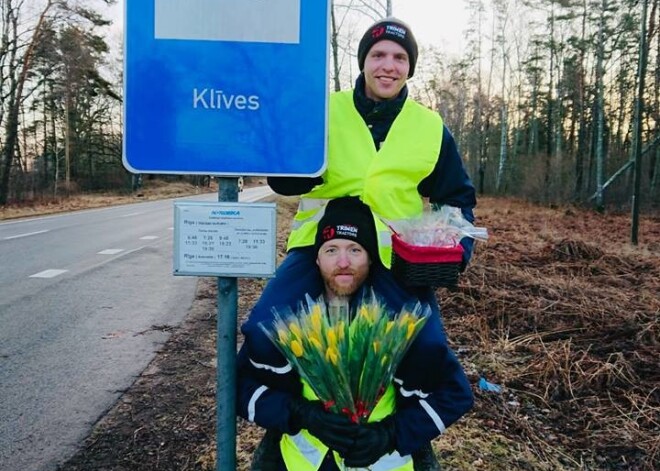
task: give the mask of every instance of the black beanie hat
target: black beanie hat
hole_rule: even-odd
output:
[[[388,17],[377,22],[370,26],[365,33],[360,41],[357,54],[359,69],[363,71],[366,56],[374,44],[382,40],[390,40],[395,42],[402,46],[408,54],[410,67],[408,77],[409,78],[413,76],[418,55],[418,47],[414,36],[409,26],[396,18],[392,17]]]
[[[374,218],[369,207],[357,197],[342,197],[330,201],[326,207],[325,212],[318,225],[315,241],[315,248],[317,253],[321,246],[326,242],[333,239],[345,239],[354,241],[361,245],[368,253],[372,261],[379,261],[378,246]]]

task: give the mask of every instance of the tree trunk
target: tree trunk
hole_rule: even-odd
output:
[[[14,161],[18,137],[19,117],[20,105],[23,99],[23,92],[28,73],[30,69],[33,56],[37,45],[40,38],[46,16],[53,4],[53,0],[48,0],[38,19],[34,32],[22,60],[22,66],[15,87],[8,104],[7,120],[5,126],[5,139],[2,149],[2,166],[0,170],[0,205],[6,205],[9,193],[9,182],[12,165]]]
[[[635,114],[633,123],[634,129],[634,144],[633,148],[634,156],[634,183],[632,203],[631,244],[638,245],[638,232],[639,218],[641,178],[642,172],[642,123],[644,107],[644,93],[647,57],[646,18],[648,0],[641,0],[642,4],[642,12],[640,22],[640,44],[638,74],[638,90],[636,98]]]
[[[600,16],[600,23],[598,36],[597,55],[596,78],[597,85],[596,88],[596,180],[596,190],[597,194],[596,201],[597,210],[603,210],[604,205],[603,198],[604,159],[605,161],[603,137],[604,138],[604,71],[603,63],[604,59],[604,41],[605,13],[607,9],[607,0],[602,0]]]
[[[496,189],[499,193],[504,185],[505,174],[507,167],[507,139],[508,135],[507,114],[506,89],[506,73],[507,55],[505,46],[504,31],[502,32],[502,66],[501,101],[501,121],[499,162],[496,183]],[[505,24],[502,29],[505,30]]]
[[[65,191],[68,197],[70,195],[71,171],[71,150],[72,144],[71,115],[71,100],[70,91],[67,86],[65,102],[64,123],[64,142],[65,164]]]
[[[339,91],[341,90],[339,61],[338,56],[339,52],[338,37],[338,32],[336,22],[334,7],[334,0],[331,4],[331,49],[333,64],[333,76],[334,90]]]
[[[574,198],[579,199],[583,191],[584,171],[584,163],[586,152],[586,135],[585,96],[586,74],[585,67],[586,59],[585,54],[586,34],[587,12],[587,1],[583,0],[582,25],[581,35],[582,43],[580,48],[578,90],[577,90],[579,102],[578,107],[578,121],[577,142],[575,160],[575,175]]]
[[[659,0],[654,0],[649,18],[650,18],[649,31],[649,39],[655,35],[656,47],[656,64],[654,74],[654,104],[651,109],[653,118],[656,124],[652,142],[660,142],[660,110],[660,36],[657,32],[656,28],[660,27],[658,23],[658,14]],[[656,144],[655,149],[650,149],[649,156],[650,156],[649,167],[650,195],[651,199],[658,201],[656,194],[658,188],[658,184],[660,169],[660,145]]]
[[[549,68],[549,81],[547,95],[547,121],[544,135],[546,139],[545,145],[544,166],[544,188],[546,201],[550,199],[551,195],[551,177],[553,149],[552,145],[553,139],[554,117],[554,101],[553,97],[555,64],[555,47],[554,40],[555,16],[554,7],[555,3],[551,2],[550,9],[551,7],[549,21],[550,27],[549,50],[550,61]]]

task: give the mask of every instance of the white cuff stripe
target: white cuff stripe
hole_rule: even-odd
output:
[[[250,358],[250,362],[255,368],[268,370],[273,372],[277,374],[285,374],[291,371],[292,369],[291,365],[287,363],[287,365],[278,368],[270,365],[262,364],[256,362],[251,359]]]
[[[422,407],[430,417],[440,432],[441,434],[445,432],[446,428],[442,420],[436,412],[428,403],[428,402],[422,399],[419,402]]]
[[[260,396],[269,388],[263,385],[256,390],[250,399],[248,406],[248,419],[250,422],[254,422],[256,412],[255,408],[257,400],[261,397]]]
[[[403,381],[397,378],[392,379],[395,383],[399,385],[399,389],[400,393],[403,397],[406,397],[417,396],[423,399],[427,398],[429,394],[425,393],[420,390],[409,390],[405,389],[402,387],[403,383]]]

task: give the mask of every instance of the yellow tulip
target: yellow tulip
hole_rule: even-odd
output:
[[[327,331],[327,335],[328,345],[331,347],[336,347],[337,345],[337,336],[333,328],[331,328]]]
[[[310,315],[310,320],[314,331],[319,332],[321,331],[322,321],[321,317],[322,315],[320,307],[318,305],[314,305],[312,312]]]
[[[291,322],[289,325],[289,327],[290,331],[294,333],[298,338],[302,338],[302,333],[300,328],[296,322]]]
[[[337,327],[338,335],[338,339],[339,341],[343,341],[345,337],[345,323],[346,322],[342,321],[338,323]]]
[[[310,335],[309,340],[309,341],[314,347],[316,349],[319,351],[322,351],[323,349],[322,345],[320,341],[317,337]]]
[[[377,341],[374,341],[373,343],[373,347],[374,353],[378,353],[380,345],[381,344]]]
[[[338,353],[336,349],[332,347],[329,347],[326,352],[326,360],[330,361],[332,364],[336,366],[338,362]]]
[[[296,357],[300,357],[304,354],[303,348],[301,344],[298,340],[292,340],[290,346],[291,344],[291,350]]]
[[[415,330],[415,324],[414,322],[410,322],[407,327],[406,340],[410,340]]]
[[[386,325],[385,333],[388,334],[393,327],[395,323],[394,321],[388,321]]]
[[[278,329],[277,332],[279,340],[282,344],[286,344],[288,336],[286,331],[283,329]]]

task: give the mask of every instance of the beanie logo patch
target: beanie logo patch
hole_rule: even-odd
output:
[[[386,28],[386,34],[392,36],[399,37],[397,38],[405,39],[406,37],[407,32],[405,28],[399,26],[393,25],[387,25]]]
[[[336,237],[345,237],[350,238],[357,239],[358,235],[358,229],[355,225],[341,224],[336,226]]]
[[[377,26],[372,30],[371,35],[372,38],[378,38],[384,34],[386,30],[385,31],[385,27],[381,26]]]
[[[331,226],[326,226],[322,231],[322,239],[326,241],[331,239],[334,238],[335,234],[335,228]]]

